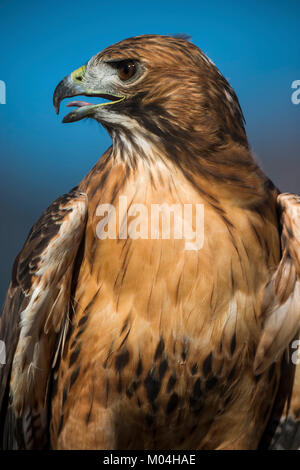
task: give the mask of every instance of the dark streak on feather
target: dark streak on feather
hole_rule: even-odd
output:
[[[156,361],[161,357],[164,350],[165,345],[164,342],[163,338],[161,338],[159,342],[155,352],[154,359]]]
[[[169,379],[167,386],[167,393],[170,393],[173,389],[176,383],[177,379],[175,374],[172,374]]]
[[[212,369],[212,351],[206,358],[203,363],[203,367],[202,365],[204,375],[206,378],[211,371]]]
[[[115,363],[115,368],[118,373],[120,373],[124,367],[128,364],[129,360],[129,353],[127,349],[126,349],[116,356]]]
[[[168,403],[167,402],[166,413],[168,414],[172,413],[176,408],[178,404],[179,400],[178,394],[174,393],[170,396]]]
[[[73,372],[70,379],[70,388],[71,388],[77,379],[79,374],[80,368],[80,366],[77,366],[75,370]]]
[[[168,363],[167,359],[165,359],[161,361],[159,368],[159,376],[160,380],[162,380],[168,368]]]
[[[70,369],[74,363],[78,358],[81,348],[81,346],[79,343],[76,348],[72,353],[70,357],[69,366]]]

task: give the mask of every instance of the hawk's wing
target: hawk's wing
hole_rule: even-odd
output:
[[[32,448],[44,446],[47,440],[48,424],[47,396],[51,370],[62,348],[68,327],[69,320],[70,294],[74,263],[84,233],[87,213],[87,196],[75,189],[57,199],[43,214],[31,230],[23,248],[14,262],[12,277],[0,322],[0,340],[4,341],[6,349],[6,364],[0,367],[0,447],[9,448]]]
[[[290,194],[280,194],[278,197],[279,211],[281,218],[282,257],[279,265],[265,289],[263,313],[265,319],[263,332],[256,355],[254,367],[257,375],[268,367],[286,350],[282,359],[281,372],[281,379],[274,408],[271,416],[267,431],[264,437],[266,443],[272,439],[272,448],[300,448],[300,372],[300,364],[295,372],[295,366],[299,361],[296,349],[299,345],[298,341],[300,326],[300,197]],[[288,411],[288,419],[284,418]]]

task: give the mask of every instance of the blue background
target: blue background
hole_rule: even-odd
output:
[[[170,1],[99,1],[53,0],[49,1],[13,0],[0,0],[0,80],[5,81],[7,88],[7,103],[0,106],[0,148],[1,156],[0,213],[1,221],[0,244],[1,255],[0,274],[0,301],[2,301],[9,282],[12,263],[31,226],[42,211],[51,201],[78,183],[110,144],[109,136],[95,121],[87,121],[65,125],[60,122],[66,110],[63,104],[61,116],[57,117],[52,107],[52,93],[60,79],[84,63],[93,55],[108,45],[130,36],[151,33],[163,34],[186,33],[192,36],[192,40],[214,61],[236,91],[246,118],[248,136],[254,152],[265,171],[283,191],[300,192],[299,164],[299,144],[300,106],[291,103],[291,83],[300,78],[300,5],[299,1]]]

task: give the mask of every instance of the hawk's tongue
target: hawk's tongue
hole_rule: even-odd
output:
[[[70,102],[65,106],[70,107],[79,107],[92,105],[92,103],[90,103],[82,101],[72,101]]]

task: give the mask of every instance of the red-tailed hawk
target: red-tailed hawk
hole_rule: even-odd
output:
[[[6,342],[7,364],[0,369],[1,392],[0,397],[2,446],[7,448],[100,449],[254,449],[270,444],[277,422],[288,404],[293,384],[294,364],[288,352],[297,336],[300,324],[299,274],[300,204],[296,196],[279,193],[254,160],[249,149],[242,113],[235,93],[213,63],[194,45],[182,38],[149,35],[127,39],[102,51],[62,81],[55,90],[54,105],[58,112],[61,99],[80,95],[107,98],[107,102],[96,104],[77,100],[68,104],[76,108],[63,119],[69,123],[89,116],[101,123],[111,135],[113,144],[76,188],[53,203],[33,227],[15,263],[0,325],[0,339]],[[197,233],[197,205],[200,209],[203,233],[197,241],[180,235],[179,222],[187,224],[190,234]],[[159,205],[162,217],[154,231],[152,212]],[[169,236],[162,232],[167,215],[171,218]],[[295,394],[292,402],[294,419],[299,411]],[[181,218],[184,207],[190,216],[188,221]],[[179,217],[167,210],[179,207]]]

